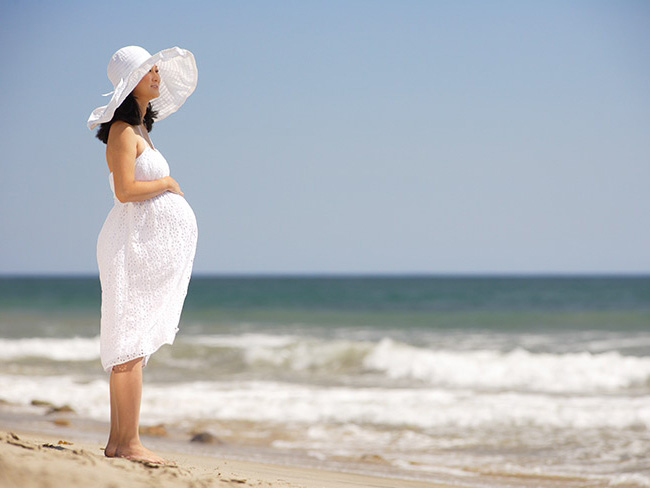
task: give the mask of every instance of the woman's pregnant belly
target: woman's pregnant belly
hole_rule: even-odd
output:
[[[152,214],[157,224],[167,229],[174,234],[181,236],[188,234],[196,233],[197,225],[194,213],[186,199],[182,196],[171,192],[166,192],[148,201],[142,203],[146,204],[150,202],[152,209]]]
[[[127,266],[135,266],[144,271],[159,273],[173,273],[175,269],[193,259],[198,235],[196,219],[190,206],[184,197],[170,192],[166,192],[146,201],[124,204],[116,204],[110,212],[100,233],[98,245],[98,256],[100,264],[113,265],[120,263]]]

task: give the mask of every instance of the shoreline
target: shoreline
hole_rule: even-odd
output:
[[[103,457],[101,444],[76,439],[72,436],[8,431],[5,426],[0,426],[0,486],[27,488],[84,486],[91,478],[96,488],[112,488],[116,486],[172,488],[181,487],[228,487],[333,488],[450,488],[451,485],[376,476],[323,469],[201,455],[177,451],[157,451],[165,458],[174,459],[177,463],[176,467],[153,466],[124,459]]]
[[[12,411],[5,406],[0,411],[0,486],[14,488],[67,488],[71,486],[82,486],[92,479],[96,488],[113,488],[117,486],[170,488],[185,487],[216,487],[341,488],[451,488],[451,484],[413,479],[391,467],[369,463],[364,466],[352,462],[322,463],[304,457],[247,446],[231,446],[227,444],[196,444],[181,440],[177,437],[158,437],[142,434],[144,444],[165,458],[176,461],[177,467],[149,466],[125,459],[107,458],[103,455],[103,439],[108,431],[108,424],[75,417],[38,415],[34,413]],[[68,425],[59,421],[68,419],[72,422]],[[455,480],[453,487],[463,487]]]
[[[546,488],[598,488],[613,485],[610,481],[584,473],[518,472],[497,469],[478,463],[471,463],[455,469],[441,465],[421,471],[416,463],[407,463],[402,467],[375,454],[370,446],[353,457],[327,457],[317,450],[288,450],[251,442],[242,436],[242,430],[234,429],[231,436],[218,437],[206,443],[190,442],[193,432],[173,426],[141,424],[141,436],[144,445],[164,458],[177,463],[176,467],[148,466],[130,460],[104,457],[103,450],[109,429],[109,423],[80,416],[72,411],[47,411],[41,406],[21,406],[0,400],[0,488],[67,488],[71,486],[89,486],[89,479],[95,488],[139,487],[174,488],[263,487],[286,488],[459,488],[493,487]],[[646,486],[640,477],[631,472],[616,479],[614,485],[624,487]],[[265,430],[262,424],[249,427]]]

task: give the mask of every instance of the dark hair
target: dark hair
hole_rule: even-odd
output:
[[[133,93],[130,93],[122,103],[115,111],[111,120],[101,124],[97,132],[96,137],[106,144],[108,139],[110,128],[113,122],[120,120],[135,126],[140,125],[142,119],[139,106]],[[158,113],[152,109],[151,103],[149,103],[146,110],[143,121],[148,133],[152,130],[154,121]]]

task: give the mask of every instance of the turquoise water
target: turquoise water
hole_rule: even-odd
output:
[[[580,330],[645,331],[650,323],[650,277],[542,278],[503,278],[385,277],[369,278],[239,277],[223,278],[193,277],[182,317],[193,333],[208,333],[230,322],[253,320],[260,326],[306,325],[327,326],[411,327],[429,329],[483,329],[520,331],[535,329],[562,330],[573,329]],[[43,314],[53,317],[99,317],[100,287],[97,278],[0,278],[0,313],[22,313]],[[0,334],[5,337],[51,336],[68,331],[88,337],[98,331],[90,322],[73,329],[73,323],[60,323],[58,328],[47,322],[29,323],[17,329],[8,321],[0,322]]]
[[[576,479],[566,486],[650,486],[647,447],[650,443],[650,277],[193,277],[176,342],[157,351],[147,367],[142,419],[190,429],[199,422],[218,433],[224,426],[245,425],[243,442],[260,443],[254,432],[283,431],[285,439],[268,442],[270,449],[307,452],[321,460],[357,457],[360,452],[379,455],[394,467],[428,479],[449,481],[450,472],[469,485],[478,465],[496,486],[518,486],[516,478],[568,476]],[[0,278],[0,398],[27,406],[32,398],[72,404],[81,415],[98,420],[107,420],[107,382],[98,359],[100,290],[98,278]]]

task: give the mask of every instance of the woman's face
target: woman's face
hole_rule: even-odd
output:
[[[145,75],[134,89],[133,94],[137,99],[149,101],[156,98],[160,95],[159,87],[160,83],[159,69],[154,65],[149,72]]]

